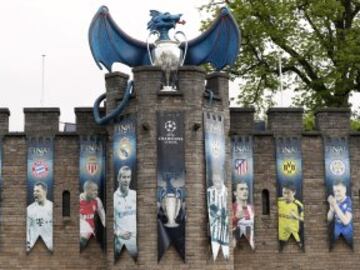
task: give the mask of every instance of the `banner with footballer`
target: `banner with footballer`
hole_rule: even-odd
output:
[[[330,247],[330,251],[338,238],[342,237],[351,248],[353,248],[353,217],[351,193],[350,168],[349,153],[348,141],[346,137],[330,138],[332,137],[324,137],[325,163],[325,172],[326,194],[329,207],[327,215],[327,220],[329,225]]]
[[[231,142],[232,140],[232,227],[234,247],[238,245],[240,240],[242,237],[246,238],[253,251],[255,249],[254,230],[254,219],[253,190],[254,173],[253,166],[253,141],[251,136],[233,136]]]
[[[3,186],[2,171],[2,159],[3,143],[3,138],[4,137],[0,136],[0,202],[1,200],[1,195]]]
[[[113,196],[114,216],[114,260],[117,261],[124,247],[130,255],[136,261],[138,253],[137,240],[137,196],[136,161],[137,155],[136,148],[136,120],[135,115],[125,115],[116,120],[114,127],[113,142],[113,159],[114,181],[114,192]]]
[[[278,137],[275,139],[276,145],[276,161],[277,183],[277,195],[278,217],[278,235],[280,252],[282,251],[285,245],[292,235],[300,249],[304,250],[304,217],[303,194],[302,186],[303,180],[301,143],[301,139],[297,137]]]
[[[53,183],[54,179],[53,162],[53,138],[46,137],[29,137],[27,140],[27,209],[26,232],[26,251],[30,252],[39,237],[41,238],[50,252],[53,252]]]
[[[105,174],[105,147],[106,147],[104,139],[100,136],[82,136],[80,139],[80,158],[79,162],[80,167],[79,188],[80,195],[79,198],[80,235],[80,251],[83,251],[87,246],[90,239],[95,238],[104,252],[106,247],[105,212],[106,199]]]
[[[216,113],[204,112],[204,125],[205,147],[206,174],[207,196],[208,218],[209,218],[211,245],[213,258],[215,261],[221,247],[225,259],[229,259],[229,211],[227,205],[227,201],[228,191],[225,185],[226,174],[225,171],[225,145],[224,122],[224,118],[222,114]]]
[[[185,262],[185,223],[186,219],[185,198],[186,194],[185,185],[185,161],[184,138],[184,113],[179,111],[175,112],[157,112],[157,205],[158,243],[158,260],[159,262],[168,247],[172,244]]]

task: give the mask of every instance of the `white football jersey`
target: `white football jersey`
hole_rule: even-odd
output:
[[[34,245],[39,235],[43,240],[48,249],[52,251],[53,249],[53,204],[50,200],[45,200],[44,205],[41,205],[36,202],[34,202],[27,207],[27,251],[30,251]]]
[[[118,189],[114,192],[114,232],[121,230],[131,232],[135,237],[136,233],[136,191],[132,190],[129,190],[127,196],[124,197]]]

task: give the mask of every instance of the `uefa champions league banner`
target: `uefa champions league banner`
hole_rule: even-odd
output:
[[[210,229],[211,245],[213,258],[215,261],[221,247],[225,259],[229,259],[229,212],[227,204],[227,200],[228,192],[225,183],[226,176],[225,169],[225,146],[224,123],[224,118],[222,114],[216,113],[204,112],[204,125],[205,147],[207,198],[207,203]]]
[[[124,247],[135,261],[138,255],[137,240],[137,193],[136,189],[137,185],[136,172],[136,120],[135,115],[125,115],[116,120],[114,125],[113,144],[113,159],[114,181],[114,192],[113,196],[114,216],[114,260],[117,261]]]
[[[238,245],[241,238],[245,237],[253,250],[255,249],[254,232],[254,217],[253,192],[254,171],[253,168],[253,141],[251,136],[233,136],[232,139],[232,227],[234,246]]]
[[[185,199],[186,195],[185,184],[185,162],[184,139],[184,112],[173,112],[165,111],[167,112],[157,112],[157,205],[158,251],[158,262],[169,246],[173,244],[175,248],[185,262],[185,226],[186,218]]]
[[[352,223],[353,216],[351,194],[350,167],[348,141],[346,137],[336,138],[324,137],[325,163],[325,172],[326,194],[329,207],[327,215],[327,220],[329,225],[330,245],[330,249],[332,249],[337,239],[343,237],[347,244],[353,249],[353,221]]]
[[[106,244],[105,215],[106,196],[105,177],[105,173],[106,169],[105,164],[105,142],[103,138],[99,136],[82,136],[80,139],[80,158],[79,162],[80,167],[79,188],[80,196],[79,196],[80,240],[80,251],[83,251],[91,238],[95,238],[101,246],[102,250],[105,251]]]
[[[26,234],[26,251],[30,252],[39,237],[41,238],[50,252],[53,252],[53,184],[54,180],[53,159],[53,138],[47,137],[29,137],[27,140],[27,211]]]
[[[278,235],[280,252],[284,247],[284,246],[292,235],[300,249],[304,250],[304,211],[302,185],[303,180],[302,165],[301,138],[296,137],[278,137],[275,139],[276,143],[276,161],[277,183],[277,194],[278,216]]]

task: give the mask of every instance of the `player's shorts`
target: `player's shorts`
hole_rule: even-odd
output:
[[[289,229],[289,227],[288,227],[283,226],[279,227],[279,240],[282,241],[288,241],[288,240],[292,234],[293,235],[297,243],[298,242],[300,241],[300,237],[298,232],[297,231],[293,231]]]
[[[80,237],[83,238],[89,239],[94,235],[94,231],[93,229],[88,222],[82,219],[80,219]]]
[[[341,234],[349,244],[350,243],[352,242],[353,234],[352,225],[345,226],[341,224],[336,224],[335,222],[334,231],[334,240],[336,240],[338,239]]]

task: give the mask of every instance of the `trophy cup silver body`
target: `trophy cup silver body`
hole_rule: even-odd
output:
[[[162,207],[166,216],[168,220],[166,224],[163,225],[170,228],[174,228],[179,226],[179,225],[176,221],[176,217],[177,217],[180,211],[181,207],[181,199],[177,197],[174,193],[169,193],[163,198],[162,203]]]
[[[150,61],[153,66],[159,66],[164,73],[165,77],[165,81],[163,87],[161,91],[173,92],[177,90],[175,85],[176,81],[170,77],[175,74],[179,67],[183,65],[186,55],[188,45],[185,34],[183,32],[179,31],[175,33],[174,38],[176,40],[162,40],[158,39],[154,41],[152,50],[150,49],[149,36],[154,35],[161,36],[157,31],[152,31],[149,35],[147,41],[147,47]],[[183,51],[180,47],[182,42],[175,37],[178,35],[182,35],[185,39],[185,50]]]

